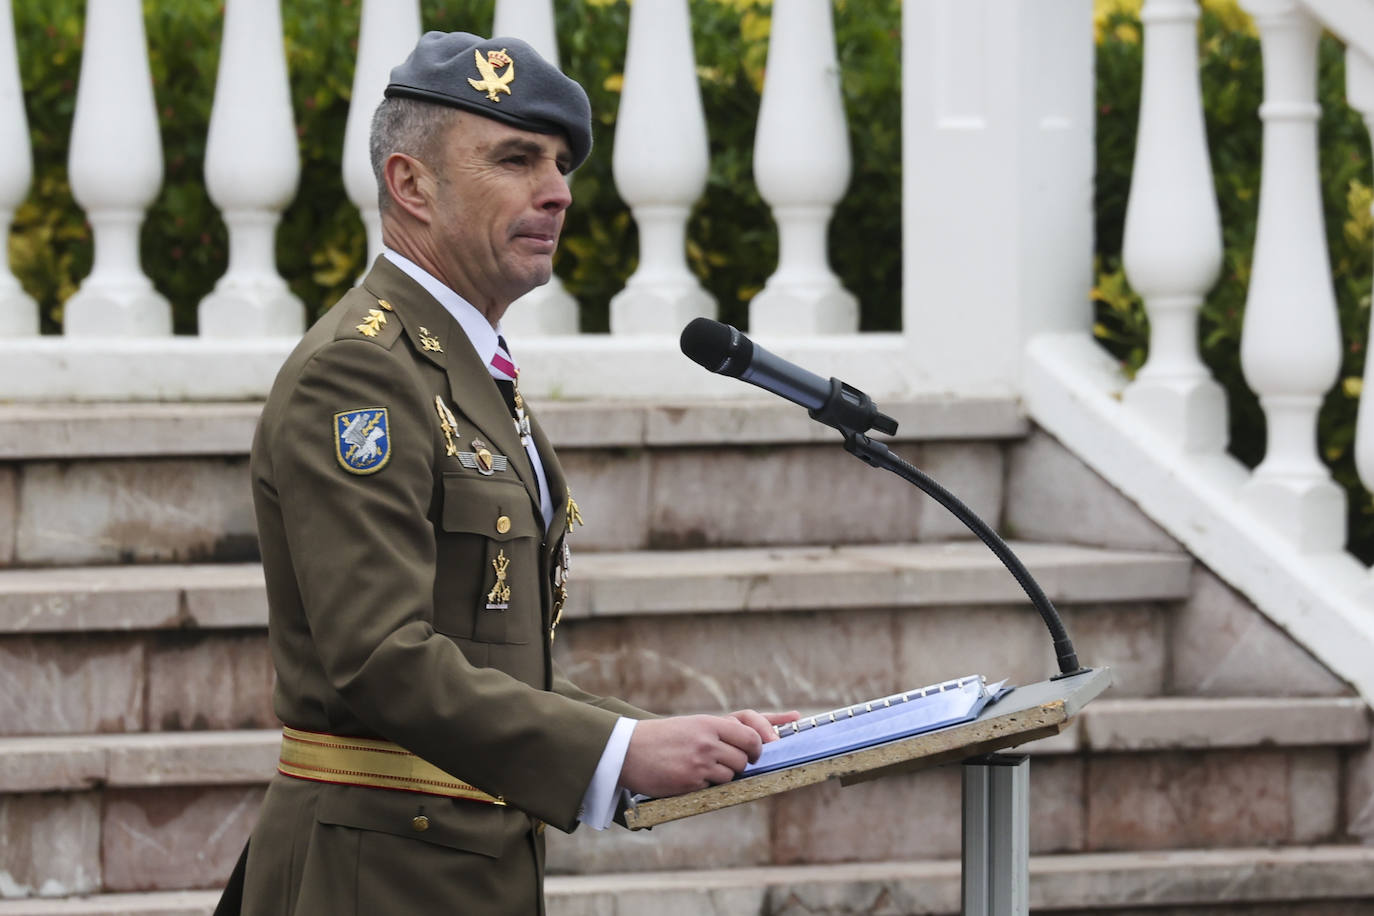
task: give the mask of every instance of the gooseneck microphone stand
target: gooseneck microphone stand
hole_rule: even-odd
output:
[[[1016,711],[1056,708],[1068,719],[1110,684],[1110,670],[1082,668],[1058,612],[1028,570],[998,534],[961,501],[932,478],[866,434],[871,430],[894,436],[898,422],[880,412],[866,394],[832,377],[828,381],[762,349],[733,327],[699,317],[684,327],[681,343],[684,354],[708,370],[753,384],[806,408],[812,418],[841,432],[846,450],[871,466],[891,471],[929,494],[983,541],[1018,582],[1043,619],[1052,637],[1060,673],[1046,681],[1021,687],[1008,702]],[[1015,741],[980,740],[967,745],[973,756],[963,761],[963,837],[962,880],[964,916],[1029,916],[1029,764],[1027,755],[986,753],[986,749],[1015,746]],[[1014,720],[1014,711],[1003,713]]]
[[[967,759],[962,764],[962,850],[961,873],[963,916],[1029,916],[1029,758],[1024,754],[989,753]],[[1041,615],[1052,636],[1060,672],[1051,681],[1092,673],[1081,665],[1058,612],[1028,570],[998,534],[958,498],[925,473],[892,452],[886,444],[872,440],[866,434],[872,428],[891,436],[897,430],[896,420],[880,413],[867,395],[831,377],[829,396],[821,406],[808,412],[813,419],[836,428],[843,436],[845,449],[873,467],[887,469],[920,488],[947,509],[988,546],[1018,582]],[[1109,683],[1101,671],[1095,676]]]
[[[920,488],[948,510],[987,545],[1021,586],[1051,632],[1060,673],[1055,678],[1070,677],[1090,670],[1080,666],[1075,649],[1057,610],[1024,565],[1000,536],[957,497],[929,476],[891,451],[886,444],[870,439],[865,433],[875,428],[888,435],[896,434],[897,421],[879,412],[869,396],[832,377],[830,396],[821,407],[808,411],[812,418],[835,428],[843,435],[845,449],[871,466],[888,470]]]

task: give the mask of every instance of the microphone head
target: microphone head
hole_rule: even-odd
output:
[[[751,340],[734,327],[703,317],[697,317],[687,324],[680,337],[680,349],[688,358],[712,372],[738,378],[748,367],[752,359],[754,347]]]

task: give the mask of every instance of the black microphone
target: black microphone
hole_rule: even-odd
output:
[[[712,372],[740,379],[791,401],[807,409],[812,418],[848,433],[863,433],[874,428],[888,435],[896,434],[897,421],[879,412],[866,394],[834,378],[826,380],[758,346],[736,328],[699,316],[687,324],[680,337],[681,351],[690,359]]]

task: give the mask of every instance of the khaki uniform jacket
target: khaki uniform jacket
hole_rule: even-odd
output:
[[[619,701],[589,696],[555,673],[551,658],[555,569],[568,523],[567,484],[550,444],[536,423],[532,430],[556,508],[545,533],[535,477],[502,395],[459,325],[445,309],[392,263],[381,257],[366,278],[310,329],[282,368],[263,412],[252,451],[251,474],[268,595],[270,644],[277,675],[275,710],[285,725],[308,731],[389,739],[507,804],[503,806],[400,791],[318,783],[276,775],[250,844],[243,910],[245,914],[524,913],[541,910],[542,837],[532,828],[541,821],[569,832],[618,715],[649,715]],[[457,422],[454,445],[474,453],[474,438],[510,463],[487,476],[449,453],[436,397],[448,406]],[[373,437],[362,461],[339,433],[358,411],[385,408],[384,438]],[[506,559],[507,608],[487,609],[499,559]]]

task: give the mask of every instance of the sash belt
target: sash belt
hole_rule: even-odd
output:
[[[488,794],[454,777],[396,744],[385,740],[339,736],[284,727],[278,770],[282,774],[301,779],[347,785],[401,790],[500,805],[506,804],[503,799]]]

